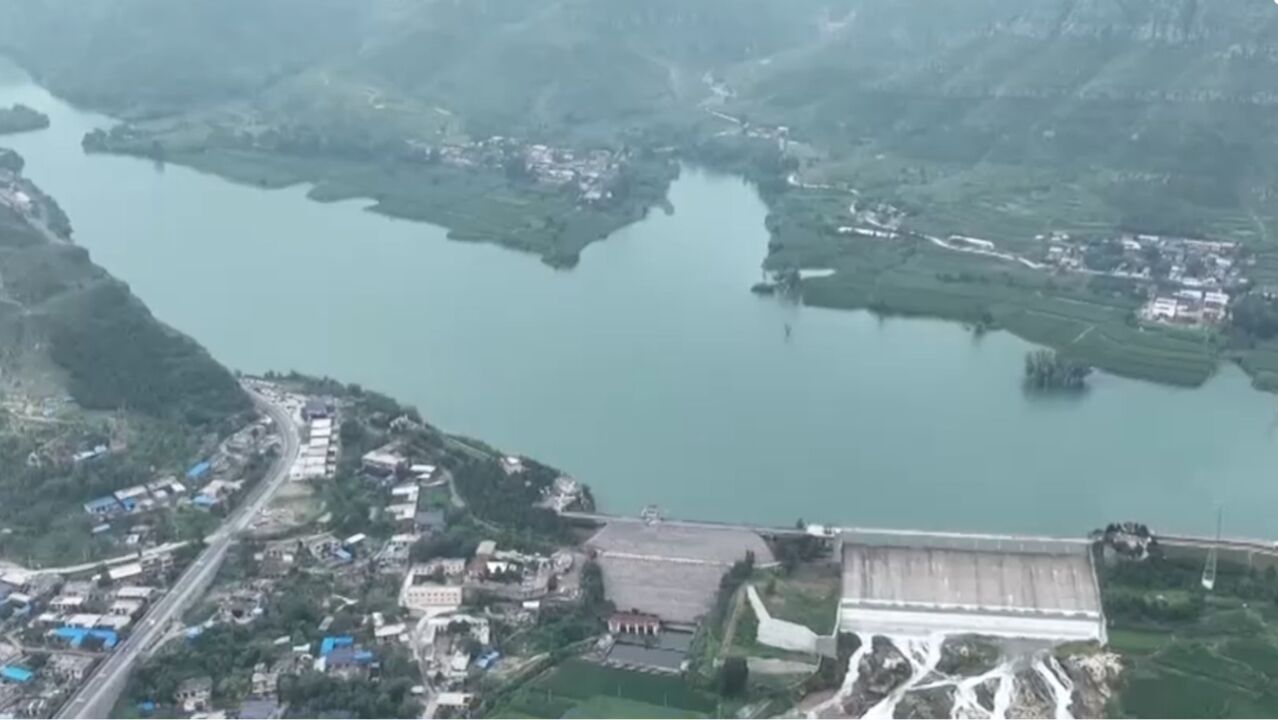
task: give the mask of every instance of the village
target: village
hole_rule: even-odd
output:
[[[1243,271],[1248,262],[1237,243],[1223,241],[1128,233],[1116,237],[1079,241],[1063,231],[1035,238],[1046,243],[1045,263],[1054,269],[1105,276],[1132,283],[1148,296],[1139,313],[1140,318],[1147,322],[1190,327],[1209,327],[1218,325],[1226,320],[1231,299],[1248,288],[1249,282]]]
[[[279,438],[269,419],[261,417],[223,440],[211,455],[190,467],[182,478],[161,476],[84,503],[83,511],[97,547],[105,549],[105,558],[76,565],[40,568],[0,567],[0,712],[12,717],[48,717],[88,679],[95,668],[133,635],[151,607],[162,599],[197,552],[202,533],[216,528],[222,512],[235,503],[247,487],[260,478],[264,459],[278,451]],[[109,441],[79,448],[65,447],[30,454],[28,465],[58,462],[96,463],[113,451]],[[37,419],[56,420],[57,404],[42,403],[38,408],[23,407]],[[172,634],[180,634],[183,628],[173,627]]]
[[[465,541],[455,542],[466,503],[456,494],[451,473],[437,461],[436,450],[423,453],[401,438],[414,435],[420,426],[401,416],[393,421],[396,439],[361,451],[345,447],[340,438],[346,409],[331,397],[300,395],[259,382],[254,389],[289,409],[302,432],[301,451],[289,470],[287,485],[325,487],[349,480],[375,500],[369,510],[377,531],[339,533],[329,514],[313,522],[287,524],[275,507],[264,508],[213,587],[156,650],[158,659],[178,646],[200,647],[201,640],[237,628],[269,647],[270,661],[251,667],[250,681],[231,703],[212,676],[184,676],[172,697],[136,697],[132,709],[142,715],[201,717],[278,717],[287,703],[279,678],[327,678],[341,683],[385,678],[398,660],[411,657],[412,697],[440,716],[464,712],[476,702],[479,679],[517,671],[531,660],[508,642],[499,651],[497,637],[533,631],[546,608],[576,607],[586,555],[571,543],[541,552],[527,547],[505,547],[480,524],[467,524]],[[177,502],[213,513],[234,502],[245,488],[234,479],[236,452],[244,441],[263,435],[256,425],[226,440],[223,452],[190,468],[182,479],[164,478],[87,503],[85,510],[102,523],[126,524],[159,506]],[[54,596],[41,622],[94,646],[99,638],[113,648],[128,625],[122,620],[84,615],[89,610],[134,608],[105,591],[94,593],[91,605],[77,604],[87,588],[76,586],[70,597]],[[547,513],[578,507],[583,491],[573,479],[557,475],[536,496],[536,506]],[[314,621],[301,630],[274,635],[282,599],[294,598],[300,586],[324,591],[304,593]],[[516,484],[540,471],[518,456],[500,456],[493,460],[493,470]],[[141,560],[110,571],[121,583],[134,581],[151,566]]]
[[[436,161],[458,168],[484,167],[501,169],[515,179],[526,177],[541,185],[559,188],[573,188],[581,202],[589,204],[602,202],[612,197],[611,186],[629,158],[624,151],[602,150],[578,151],[535,143],[527,144],[512,138],[496,136],[487,139],[459,144],[431,146],[415,142],[411,144],[422,159],[429,162]]]
[[[1003,250],[991,240],[955,234],[945,238],[921,235],[935,246],[952,251],[986,256],[1016,263],[1032,269],[1113,279],[1129,294],[1138,294],[1143,301],[1136,315],[1142,322],[1188,328],[1212,328],[1228,321],[1231,302],[1251,288],[1245,269],[1255,263],[1236,242],[1126,232],[1113,237],[1076,237],[1062,230],[1035,236],[1037,251],[1024,256]],[[848,210],[858,224],[837,226],[837,234],[893,241],[911,233],[901,230],[902,213],[884,202],[860,207],[854,202]]]

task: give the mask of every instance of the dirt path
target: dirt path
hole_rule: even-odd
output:
[[[1082,331],[1069,343],[1072,345],[1077,343],[1083,339],[1094,330],[1096,326],[1094,325],[1090,325]]]
[[[722,641],[719,657],[726,657],[729,650],[731,648],[739,618],[745,603],[744,587],[737,591],[733,600],[733,607],[727,622],[727,628]]]

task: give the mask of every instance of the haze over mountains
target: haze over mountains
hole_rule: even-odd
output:
[[[1072,217],[1079,222],[1159,223],[1264,235],[1269,231],[1277,129],[1270,109],[1278,97],[1278,7],[1263,0],[760,0],[649,1],[526,0],[198,0],[176,4],[158,0],[6,0],[0,4],[0,48],[18,58],[42,82],[73,100],[126,116],[242,114],[259,124],[296,123],[377,140],[502,134],[567,144],[618,143],[638,136],[679,145],[719,129],[701,108],[707,104],[758,123],[788,126],[794,139],[815,145],[811,175],[847,180],[910,205],[930,206],[938,224],[955,221],[945,208],[970,203],[980,191],[1012,218]]]

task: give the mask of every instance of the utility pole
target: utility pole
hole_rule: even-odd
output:
[[[1218,551],[1221,538],[1223,509],[1218,508],[1217,526],[1215,539],[1215,543],[1210,547],[1203,573],[1201,583],[1204,588],[1209,591],[1213,590],[1217,575],[1218,557]]]

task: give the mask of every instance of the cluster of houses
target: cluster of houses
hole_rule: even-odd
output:
[[[180,481],[176,476],[166,476],[153,481],[124,488],[108,495],[93,499],[83,505],[84,511],[96,521],[95,533],[109,530],[113,519],[143,514],[162,508],[188,505],[200,509],[209,510],[224,504],[243,489],[244,479],[238,475],[246,463],[249,454],[262,448],[266,438],[266,421],[258,421],[238,431],[225,440],[212,456],[191,466]],[[96,447],[84,454],[83,459],[89,459],[107,451],[105,447]]]
[[[46,717],[57,708],[69,693],[86,679],[98,660],[96,656],[59,652],[54,652],[45,656],[42,664],[30,662],[20,647],[8,642],[0,642],[0,712],[6,717]]]
[[[22,187],[19,174],[0,168],[0,205],[9,208],[18,213],[25,216],[31,214],[35,208],[34,199]]]
[[[369,452],[361,457],[361,468],[365,477],[381,486],[389,488],[391,499],[383,511],[402,533],[393,539],[397,545],[410,545],[417,537],[408,538],[409,533],[432,534],[443,530],[445,521],[444,511],[426,502],[425,491],[446,486],[447,481],[436,465],[423,463],[411,463],[396,445],[392,444]]]
[[[1195,326],[1220,324],[1227,318],[1230,299],[1230,295],[1222,291],[1206,291],[1183,288],[1168,295],[1156,296],[1148,301],[1141,309],[1140,314],[1143,319],[1150,322]]]
[[[188,506],[204,510],[210,510],[227,502],[244,487],[244,479],[231,480],[221,476],[214,477],[214,465],[209,461],[202,461],[187,469],[184,483],[171,475],[149,483],[127,487],[84,504],[84,511],[100,523],[93,528],[95,532],[109,531],[111,521],[117,518],[148,513],[162,508]]]
[[[527,169],[540,183],[557,186],[575,184],[583,201],[590,203],[610,198],[612,194],[607,185],[617,176],[619,165],[613,153],[605,150],[596,150],[580,153],[539,144],[534,144],[527,147],[524,154]]]
[[[172,566],[171,555],[159,554],[146,563],[137,562],[118,565],[108,570],[106,578],[67,581],[54,596],[44,603],[42,611],[33,617],[30,627],[39,630],[50,644],[62,644],[79,649],[87,643],[109,650],[115,646],[122,635],[129,630],[159,593],[155,587],[139,583],[151,576],[162,573]]]
[[[112,583],[107,576],[65,581],[57,575],[10,572],[0,579],[0,599],[17,631],[0,643],[0,715],[7,717],[47,717],[85,681],[101,658],[114,649],[160,593],[157,588],[139,583],[148,571],[139,567],[137,573],[127,566],[112,567],[112,576],[127,576],[140,579],[130,583]],[[157,559],[149,565],[154,569],[162,568],[162,561]],[[37,653],[43,661],[32,661],[31,653]]]
[[[554,187],[575,186],[581,200],[589,204],[611,198],[609,187],[616,178],[627,159],[623,153],[601,149],[582,151],[551,147],[543,144],[525,144],[513,138],[496,136],[462,145],[451,144],[435,147],[416,145],[425,157],[437,157],[443,164],[460,168],[501,167],[513,157],[521,160],[526,171],[536,182]]]
[[[1148,299],[1139,312],[1140,318],[1147,322],[1188,326],[1207,326],[1219,324],[1227,320],[1231,294],[1248,286],[1238,243],[1143,234],[1125,234],[1114,239],[1086,242],[1075,241],[1068,233],[1058,232],[1036,237],[1047,244],[1046,264],[1050,267],[1134,281],[1148,292]]]
[[[486,671],[500,658],[499,654],[490,648],[490,622],[494,615],[513,625],[534,622],[543,602],[562,589],[560,582],[574,567],[574,558],[566,550],[547,556],[498,549],[496,541],[486,540],[478,544],[472,558],[440,557],[412,565],[405,574],[400,589],[399,604],[416,623],[413,637],[418,655],[425,662],[428,671],[453,686],[464,681],[473,670]],[[481,592],[496,602],[483,613],[469,612],[465,605],[471,594]]]
[[[280,676],[297,668],[301,663],[292,658],[286,658],[272,665],[260,663],[254,667],[248,694],[233,715],[241,720],[264,720],[281,717],[283,708],[278,698],[278,683]],[[179,709],[192,718],[211,720],[229,717],[225,711],[214,711],[212,703],[213,678],[207,675],[187,679],[178,686],[174,696]],[[157,707],[155,701],[144,701],[138,705],[139,714],[150,716],[156,713]]]
[[[161,507],[167,507],[179,504],[183,501],[193,502],[186,485],[175,478],[168,477],[147,484],[128,487],[109,495],[94,499],[84,504],[84,511],[98,521],[106,523],[115,518],[127,515],[146,513]],[[192,467],[187,474],[187,478],[197,478],[208,472],[208,463],[202,462]]]
[[[351,634],[325,634],[316,642],[289,646],[289,635],[281,636],[274,641],[277,646],[288,646],[288,650],[272,664],[260,663],[254,667],[248,694],[231,714],[242,720],[276,718],[282,716],[284,708],[279,695],[279,681],[282,676],[311,671],[325,674],[338,679],[359,679],[371,677],[379,667],[381,648],[392,642],[405,641],[408,631],[406,625],[387,623],[381,613],[373,613],[374,641],[372,645],[363,643]],[[209,675],[186,679],[180,684],[174,696],[178,709],[192,718],[214,720],[229,717],[225,711],[215,711],[212,704],[213,680]],[[152,715],[157,710],[155,702],[144,702],[138,710]],[[322,633],[333,619],[330,615],[319,625]]]

